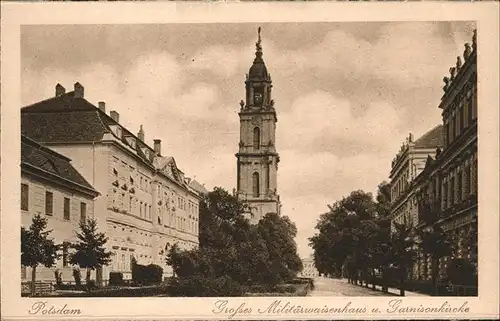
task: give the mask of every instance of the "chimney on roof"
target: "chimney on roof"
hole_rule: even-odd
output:
[[[83,98],[84,96],[84,87],[78,82],[77,81],[74,85],[74,98]]]
[[[117,123],[119,123],[119,113],[113,110],[114,111],[110,111],[110,117]]]
[[[100,101],[99,103],[98,101],[98,106],[101,111],[105,113],[106,112],[105,107],[105,103],[104,101]]]
[[[140,141],[141,140],[143,142],[144,142],[145,136],[144,129],[143,131],[143,127],[144,126],[140,125],[140,129],[137,135]]]
[[[409,133],[409,138],[408,138],[410,143],[414,141],[413,140],[414,138],[412,133]]]
[[[65,89],[62,85],[58,83],[55,88],[56,92],[55,91],[55,96],[58,97],[65,94]]]
[[[161,140],[159,139],[154,139],[154,150],[156,155],[160,156],[161,154]]]

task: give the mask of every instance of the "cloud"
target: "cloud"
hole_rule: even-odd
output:
[[[379,151],[388,148],[388,137],[397,133],[401,120],[396,109],[385,101],[375,101],[366,107],[363,115],[356,117],[353,113],[353,106],[349,100],[336,97],[330,93],[318,90],[301,96],[293,102],[291,109],[280,116],[281,120],[278,130],[281,140],[279,144],[288,149],[298,149],[310,151],[327,150],[338,155],[343,155],[345,151],[332,149],[328,144],[335,144],[335,142],[342,142],[344,148],[351,149],[361,146],[361,150],[366,149]],[[317,143],[311,146],[312,142]]]
[[[235,76],[241,67],[242,65],[242,57],[243,50],[234,46],[229,46],[217,45],[215,46],[209,46],[201,49],[194,54],[191,58],[188,67],[195,70],[207,70],[216,75],[227,78]]]

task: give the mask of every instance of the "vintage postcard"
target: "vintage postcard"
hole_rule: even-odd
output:
[[[448,319],[497,318],[499,294],[499,3],[313,3],[198,3],[2,4],[1,163],[1,268],[2,320],[121,320],[217,320]]]

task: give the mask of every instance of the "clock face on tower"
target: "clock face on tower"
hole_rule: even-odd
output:
[[[254,101],[255,105],[259,105],[258,106],[262,105],[263,96],[262,93],[255,93],[254,96]]]

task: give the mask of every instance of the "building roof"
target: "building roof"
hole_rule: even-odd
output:
[[[34,168],[45,173],[53,178],[59,178],[67,184],[68,183],[76,185],[95,195],[99,194],[71,164],[71,160],[68,158],[44,146],[25,136],[21,136],[21,164],[27,166]]]
[[[443,126],[440,124],[435,127],[416,140],[414,144],[414,148],[432,148],[441,147],[444,145],[443,132]]]
[[[21,112],[52,112],[79,111],[94,111],[96,107],[83,98],[75,97],[75,93],[76,92],[72,91],[67,93],[54,97],[26,106],[21,109]]]
[[[85,142],[100,141],[105,133],[110,131],[101,121],[97,110],[76,112],[70,111],[56,113],[58,112],[51,112],[31,113],[36,109],[31,109],[27,111],[22,110],[21,125],[21,133],[36,141],[43,143],[48,142]],[[41,109],[45,110],[49,106],[41,105]]]
[[[206,187],[194,179],[191,179],[189,182],[189,186],[201,195],[203,195],[208,193],[208,190],[205,188]]]
[[[90,143],[111,140],[128,149],[150,166],[155,168],[187,189],[188,184],[184,178],[184,173],[176,166],[174,158],[162,156],[142,140],[120,124],[118,117],[113,117],[83,98],[83,86],[76,82],[74,91],[64,93],[64,88],[59,83],[56,87],[56,96],[21,108],[21,134],[40,143],[54,144],[63,143]]]

